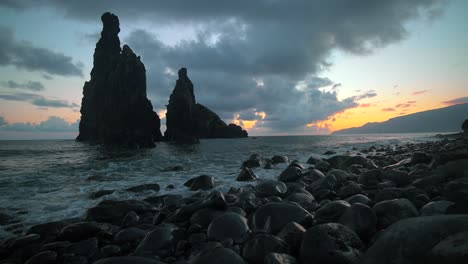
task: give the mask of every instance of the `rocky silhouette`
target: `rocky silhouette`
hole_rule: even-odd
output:
[[[178,79],[175,87],[169,99],[169,103],[167,107],[166,121],[167,129],[165,133],[165,139],[172,142],[189,143],[197,143],[199,138],[233,138],[248,137],[247,132],[240,127],[234,124],[227,125],[218,115],[203,105],[196,103],[194,92],[193,84],[188,77],[186,68],[181,68],[178,72]]]
[[[121,50],[118,34],[120,30],[118,17],[110,13],[104,13],[101,18],[103,25],[100,39],[96,45],[94,56],[94,64],[91,74],[91,79],[84,84],[81,111],[81,118],[77,140],[85,142],[100,143],[111,146],[132,147],[154,147],[154,141],[159,141],[161,137],[159,116],[153,110],[151,102],[147,99],[146,88],[146,73],[145,66],[130,48],[125,44]]]
[[[467,143],[468,141],[468,119],[467,119],[463,122],[462,126],[464,138]]]

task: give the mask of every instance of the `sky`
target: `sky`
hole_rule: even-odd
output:
[[[0,0],[0,119],[0,139],[73,138],[77,136],[83,85],[90,77],[94,49],[102,28],[100,16],[109,10],[120,18],[120,44],[128,44],[145,64],[147,77],[147,92],[155,110],[162,119],[162,133],[165,129],[165,106],[176,82],[178,69],[185,66],[193,83],[197,102],[210,108],[226,121],[241,125],[252,135],[302,135],[325,134],[344,128],[360,126],[368,122],[380,122],[394,117],[455,104],[468,102],[468,37],[466,33],[468,0],[422,0],[362,1],[330,0],[325,1],[297,0],[222,1],[216,0],[190,1],[122,1]]]

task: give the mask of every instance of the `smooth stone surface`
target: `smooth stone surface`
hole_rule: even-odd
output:
[[[191,179],[185,183],[183,184],[188,187],[189,187],[191,191],[195,191],[200,189],[203,190],[207,190],[213,188],[215,185],[215,181],[214,177],[206,175],[202,175]]]
[[[275,253],[269,253],[265,256],[264,261],[264,263],[267,264],[296,264],[298,263],[295,257],[287,254]]]
[[[342,187],[338,190],[338,194],[340,197],[340,198],[344,199],[357,194],[362,194],[363,192],[362,188],[357,184],[355,183],[349,183],[349,184]]]
[[[112,200],[104,200],[98,204],[98,205],[87,210],[86,220],[91,221],[102,222],[106,222],[118,225],[120,224],[124,216],[130,211],[134,211],[139,214],[141,214],[157,210],[152,205],[143,201],[135,200],[116,201]]]
[[[398,222],[388,228],[365,253],[361,261],[362,264],[372,264],[376,263],[391,264],[428,263],[432,256],[431,250],[440,242],[453,236],[462,233],[468,232],[468,215],[441,215],[439,216],[424,216],[405,219]],[[449,247],[447,249],[456,251],[455,247]],[[439,248],[446,248],[444,245]],[[437,262],[441,264],[447,262]],[[466,263],[464,262],[454,262],[457,263]]]
[[[341,216],[351,205],[347,202],[343,200],[337,200],[328,203],[321,207],[317,210],[315,216],[317,220],[321,223],[332,222],[337,222],[338,220]]]
[[[168,256],[171,251],[174,237],[173,232],[176,228],[175,226],[168,224],[164,225],[160,225],[146,235],[142,242],[138,246],[135,250],[134,255],[138,256],[149,257],[156,255],[163,255]]]
[[[243,247],[242,253],[242,257],[250,263],[263,264],[266,255],[271,252],[282,253],[287,253],[288,247],[286,243],[277,237],[272,235],[266,234],[259,234],[252,239],[246,242]]]
[[[379,169],[373,169],[375,170],[371,170],[363,172],[358,178],[358,183],[362,184],[366,186],[374,186],[381,182],[382,178],[382,171]]]
[[[247,262],[242,259],[237,253],[230,249],[218,247],[213,249],[206,249],[196,256],[190,259],[189,262],[191,264],[209,264],[213,263],[232,264],[247,264]]]
[[[285,225],[291,222],[295,222],[300,223],[308,217],[310,217],[310,213],[298,206],[282,202],[274,202],[262,206],[253,214],[251,228],[255,231],[260,231],[262,230],[267,232],[269,231],[275,234],[281,230]]]
[[[281,172],[281,173],[278,178],[279,181],[286,182],[292,182],[298,180],[301,176],[301,172],[303,171],[299,168],[295,166],[290,166]]]
[[[344,200],[346,201],[350,204],[361,203],[361,204],[370,205],[372,201],[366,196],[361,194],[356,194]]]
[[[378,228],[380,229],[385,228],[394,223],[405,218],[414,217],[419,215],[418,211],[414,206],[409,200],[405,198],[400,198],[402,199],[397,199],[385,201],[378,203],[372,208],[376,215],[378,220]]]
[[[152,191],[156,191],[156,192],[160,190],[160,185],[156,183],[152,184],[144,184],[132,187],[126,189],[126,191],[133,192],[137,192]]]
[[[429,263],[448,263],[452,264],[459,263],[468,263],[468,232],[463,232],[447,237],[434,246],[428,254],[428,257]]]
[[[350,229],[343,225],[335,223],[328,223],[314,226],[308,229],[304,236],[300,250],[300,255],[302,263],[325,263],[348,264],[359,263],[359,259],[361,254],[362,243],[358,236]]]
[[[60,234],[59,237],[60,240],[66,240],[74,242],[96,236],[101,230],[100,226],[95,222],[82,222],[73,224],[67,226],[62,229]]]
[[[44,251],[36,254],[30,258],[24,263],[27,264],[51,264],[56,263],[57,257],[57,253],[53,251]]]
[[[238,181],[252,181],[258,179],[256,175],[255,174],[252,169],[248,168],[243,168],[236,179]]]
[[[339,220],[340,223],[348,227],[354,231],[361,239],[367,239],[371,237],[376,231],[377,217],[374,212],[369,206],[359,203],[355,203],[345,210],[345,211],[341,216]]]
[[[248,231],[249,231],[249,227],[247,223],[247,219],[235,213],[226,213],[220,216],[219,216],[212,221],[208,227],[207,234],[209,239],[212,240],[222,241],[229,238],[233,239],[235,241],[242,241],[245,237]]]
[[[162,262],[158,261],[154,259],[141,257],[135,256],[124,256],[120,257],[115,257],[105,258],[97,261],[92,264],[165,264]]]
[[[449,207],[453,205],[454,205],[454,203],[450,201],[446,201],[442,200],[443,201],[436,201],[428,203],[421,208],[420,211],[420,215],[423,216],[442,215],[444,215]]]
[[[255,186],[256,193],[263,197],[276,196],[281,196],[286,193],[287,189],[287,187],[283,182],[279,181],[270,180],[266,180],[259,183]]]
[[[398,187],[403,187],[409,185],[413,180],[409,175],[407,172],[399,170],[392,170],[384,172],[382,177],[383,179],[392,181],[396,183]]]

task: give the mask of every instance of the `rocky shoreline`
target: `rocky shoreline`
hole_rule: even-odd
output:
[[[251,181],[251,185],[242,189],[232,188],[227,192],[212,190],[216,185],[216,177],[204,175],[191,179],[185,185],[194,193],[190,197],[168,194],[137,200],[116,201],[106,200],[87,210],[85,217],[45,223],[31,227],[24,235],[0,241],[0,263],[96,263],[100,264],[121,263],[372,263],[468,263],[468,146],[462,138],[451,138],[433,142],[361,149],[358,155],[331,155],[327,160],[313,154],[305,165],[281,155],[267,159],[255,154],[243,162],[237,180]],[[263,180],[255,175],[255,167],[271,168],[280,163],[289,165],[273,180]],[[159,190],[159,185],[155,183],[130,188],[136,192],[148,189]]]

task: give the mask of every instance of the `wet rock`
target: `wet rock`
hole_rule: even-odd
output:
[[[322,159],[319,155],[313,154],[308,158],[307,163],[307,164],[311,164],[313,165],[317,164],[322,161]]]
[[[114,241],[119,244],[127,243],[134,244],[138,243],[145,237],[147,232],[141,229],[134,227],[130,227],[125,229],[124,229],[117,233],[114,237]]]
[[[103,258],[109,257],[116,256],[121,253],[121,249],[119,246],[115,245],[107,245],[103,247],[102,247],[100,251],[101,251],[100,253]]]
[[[161,170],[164,172],[168,172],[183,171],[184,169],[182,165],[172,165],[174,166],[169,166],[164,168],[164,169]]]
[[[396,183],[398,187],[403,187],[409,185],[413,180],[409,175],[407,172],[398,170],[390,170],[392,171],[388,171],[384,172],[382,178],[388,180],[392,181]]]
[[[203,208],[203,209],[196,211],[190,218],[190,224],[193,225],[199,225],[204,228],[207,228],[210,223],[216,218],[221,215],[225,213],[225,211],[221,210],[217,210],[210,208]]]
[[[7,248],[10,250],[12,250],[23,247],[27,245],[35,242],[39,240],[42,237],[38,234],[29,234],[15,238],[10,242],[8,244]]]
[[[212,208],[219,210],[223,210],[227,209],[228,206],[225,195],[220,191],[216,190],[212,191],[205,202],[206,206]]]
[[[59,239],[62,240],[72,241],[73,242],[82,240],[96,236],[102,230],[98,223],[94,222],[78,222],[80,223],[75,223],[67,226],[62,229],[59,236]]]
[[[247,168],[243,168],[239,174],[236,180],[239,181],[252,181],[257,179],[257,177],[254,173],[250,168],[246,167]]]
[[[129,211],[125,216],[122,221],[121,226],[125,228],[126,227],[128,227],[136,225],[139,223],[140,218],[136,212],[132,211]]]
[[[350,166],[355,165],[359,165],[363,167],[364,168],[375,168],[375,165],[369,160],[364,157],[360,156],[353,156],[337,155],[327,159],[327,162],[334,168],[345,170],[347,170]]]
[[[442,200],[443,201],[438,201],[430,202],[423,206],[420,210],[420,214],[421,216],[425,216],[442,215],[446,213],[448,208],[453,205],[454,205],[454,203],[450,201],[446,201]]]
[[[93,199],[97,199],[103,196],[111,194],[115,192],[115,190],[101,190],[94,192],[90,194],[90,198]]]
[[[428,254],[427,258],[429,263],[464,263],[468,262],[468,232],[461,232],[447,237],[441,241],[432,248]]]
[[[283,253],[288,253],[288,247],[286,243],[277,237],[272,235],[266,234],[259,234],[250,240],[245,243],[242,252],[242,257],[250,263],[256,263],[260,264],[264,263],[265,256],[270,252]]]
[[[341,216],[338,222],[348,227],[356,233],[360,238],[364,240],[368,240],[376,231],[377,221],[377,217],[372,209],[368,206],[360,203],[356,203],[347,208]]]
[[[359,263],[359,259],[361,254],[362,243],[358,236],[350,229],[343,225],[334,223],[317,225],[308,229],[304,236],[300,250],[300,255],[302,263],[345,263],[349,264],[354,263]]]
[[[89,257],[96,253],[96,252],[98,248],[98,241],[95,237],[90,239],[84,240],[74,243],[71,244],[65,248],[64,253],[65,254],[77,255],[87,257]]]
[[[258,195],[262,197],[277,196],[282,196],[287,191],[287,187],[283,182],[279,181],[270,180],[266,180],[259,183],[255,186],[255,189]]]
[[[306,231],[306,229],[301,225],[295,222],[291,222],[287,224],[286,224],[277,235],[277,237],[286,242],[290,247],[294,249],[299,248],[301,242]]]
[[[195,191],[200,189],[205,190],[207,190],[213,188],[215,184],[215,181],[213,177],[206,175],[202,175],[191,179],[185,183],[183,185],[189,187],[191,191]]]
[[[286,156],[273,156],[271,159],[271,161],[273,164],[284,163],[289,163],[289,158]]]
[[[154,147],[154,141],[160,140],[161,136],[160,130],[160,120],[158,116],[153,110],[153,106],[146,96],[146,71],[142,62],[126,44],[121,51],[118,34],[120,30],[118,17],[110,13],[104,13],[101,18],[103,25],[101,37],[96,45],[94,57],[94,66],[91,72],[91,79],[83,86],[83,97],[81,105],[81,118],[77,140],[84,142],[98,142],[108,145],[134,148],[143,147]]]
[[[405,218],[413,217],[418,216],[418,212],[414,205],[406,198],[397,199],[384,201],[378,203],[372,208],[376,215],[378,220],[378,228],[380,229],[385,228],[394,223]]]
[[[314,182],[321,179],[325,178],[325,175],[320,171],[316,169],[312,169],[302,173],[301,178],[302,176],[305,180],[306,179],[311,182]]]
[[[413,152],[410,163],[414,165],[417,164],[422,164],[420,163],[426,164],[430,163],[432,158],[430,155],[424,152],[418,151],[414,152]]]
[[[303,171],[299,168],[295,166],[290,166],[281,172],[281,173],[278,178],[279,181],[286,182],[290,182],[295,181],[301,177],[301,172]]]
[[[314,196],[318,191],[323,190],[333,190],[337,183],[335,176],[332,173],[331,175],[325,176],[325,177],[315,181],[313,183],[306,187],[306,190],[313,194]]]
[[[135,250],[134,255],[137,256],[150,257],[156,255],[162,257],[166,257],[170,255],[172,249],[175,244],[174,238],[175,238],[173,233],[177,228],[173,225],[168,224],[164,225],[160,225],[146,235],[142,242],[138,246]]]
[[[57,257],[57,253],[53,251],[44,251],[36,254],[30,258],[24,263],[27,264],[52,264],[56,263]]]
[[[235,213],[226,213],[220,216],[219,216],[212,221],[208,227],[207,233],[210,240],[222,241],[226,239],[231,238],[235,241],[241,241],[245,238],[248,231],[249,231],[249,227],[247,223],[247,219]]]
[[[269,253],[265,256],[264,263],[267,264],[296,264],[298,263],[295,257],[287,254],[273,253]]]
[[[218,248],[204,250],[194,257],[189,260],[190,264],[208,264],[213,263],[213,260],[216,260],[217,263],[230,264],[247,264],[237,253],[230,249],[218,247]]]
[[[369,205],[373,202],[366,196],[361,194],[356,194],[344,200],[346,201],[350,204],[360,203],[362,204]]]
[[[361,261],[362,264],[379,263],[385,264],[424,263],[465,263],[463,262],[450,262],[457,255],[457,250],[462,249],[466,246],[466,240],[460,244],[460,248],[450,242],[458,234],[468,232],[468,215],[444,215],[442,216],[426,216],[404,219],[392,225],[379,236],[376,241],[365,253]],[[438,254],[437,245],[441,243],[440,249],[446,249],[448,251],[440,250],[441,254]],[[443,261],[436,258],[445,255]],[[448,254],[443,253],[444,251]]]
[[[135,264],[165,264],[152,258],[148,258],[135,256],[122,256],[120,257],[113,257],[101,259],[96,262],[92,263],[95,264],[130,264],[128,263]]]
[[[383,174],[381,170],[379,169],[376,169],[372,170],[366,171],[361,174],[358,179],[358,183],[359,183],[366,186],[374,186],[381,182],[382,174]]]
[[[332,155],[336,154],[336,151],[330,150],[326,151],[322,154],[325,155]]]
[[[333,169],[327,172],[327,176],[332,174],[333,175],[334,175],[337,180],[337,182],[342,183],[346,182],[350,176],[347,172],[342,170],[337,169]]]
[[[271,232],[275,234],[281,230],[287,223],[294,222],[301,223],[311,215],[305,210],[299,206],[282,202],[275,202],[273,203],[269,203],[258,208],[253,215],[252,220],[252,224],[250,225],[254,231],[262,231]]]
[[[126,189],[126,191],[133,192],[139,192],[150,191],[154,191],[156,192],[160,190],[160,185],[158,184],[143,184],[141,185],[140,185],[132,187]]]
[[[73,218],[71,219],[67,219],[58,221],[54,221],[36,225],[31,227],[26,233],[29,234],[39,234],[41,238],[41,241],[51,242],[52,240],[56,239],[64,227],[74,223],[81,222],[82,220],[77,218]]]
[[[362,194],[363,192],[362,188],[357,184],[355,183],[349,183],[348,185],[341,187],[338,191],[338,195],[343,199],[344,199],[357,194]]]
[[[315,216],[317,220],[321,223],[332,222],[337,222],[338,220],[341,216],[351,205],[347,202],[343,200],[335,200],[337,201],[332,201],[324,205],[317,210]]]
[[[382,201],[391,200],[395,199],[402,198],[404,197],[404,193],[403,189],[399,188],[391,187],[390,188],[386,188],[379,191],[377,193],[375,196],[374,201],[376,203],[378,203]]]
[[[118,201],[108,200],[103,200],[98,205],[87,210],[86,218],[88,221],[105,222],[114,224],[119,225],[124,217],[128,212],[133,211],[139,214],[143,214],[147,212],[151,212],[157,210],[151,205],[143,201],[133,200]]]

